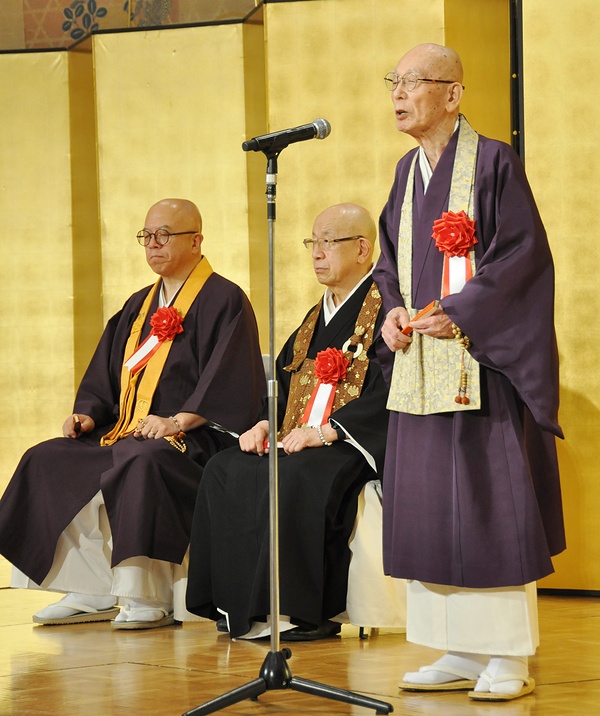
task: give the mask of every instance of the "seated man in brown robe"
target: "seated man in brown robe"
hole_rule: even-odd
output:
[[[366,482],[375,478],[382,468],[387,424],[386,385],[372,351],[379,324],[380,296],[371,276],[376,227],[368,211],[354,204],[341,204],[326,209],[315,220],[312,239],[305,239],[318,281],[326,287],[325,294],[286,343],[277,360],[279,438],[282,446],[278,453],[279,508],[280,601],[282,640],[311,640],[337,635],[341,626],[330,619],[345,611],[350,554],[348,542],[356,516],[358,494]],[[269,632],[269,460],[267,454],[268,424],[266,408],[261,419],[253,428],[240,436],[239,447],[224,452],[209,461],[199,492],[192,532],[187,604],[189,611],[218,621],[224,613],[231,637],[266,636]]]
[[[202,219],[196,206],[188,200],[166,199],[152,206],[137,239],[144,248],[148,264],[160,276],[156,283],[135,293],[109,321],[77,393],[73,412],[63,424],[63,437],[44,442],[26,451],[0,503],[0,552],[14,565],[12,586],[40,588],[66,593],[66,597],[35,614],[34,621],[41,624],[64,624],[113,619],[114,628],[145,628],[173,624],[173,584],[184,575],[194,502],[205,463],[217,452],[236,443],[236,436],[253,424],[259,415],[265,381],[254,313],[241,288],[214,272],[202,252]]]

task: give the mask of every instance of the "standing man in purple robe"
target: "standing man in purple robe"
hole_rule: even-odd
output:
[[[555,437],[563,437],[558,422],[558,361],[553,319],[554,287],[553,264],[546,235],[520,161],[508,145],[477,135],[458,110],[464,87],[461,59],[448,47],[425,43],[409,51],[385,78],[392,95],[397,129],[412,136],[420,145],[398,162],[394,184],[380,220],[381,255],[374,273],[387,315],[381,333],[393,359],[389,402],[390,417],[384,476],[384,565],[386,573],[408,580],[407,639],[447,652],[434,663],[404,675],[400,688],[413,691],[467,690],[473,700],[509,700],[530,693],[536,686],[528,671],[528,656],[533,655],[539,642],[535,582],[553,571],[551,557],[565,548]]]
[[[34,623],[52,625],[111,620],[116,629],[144,629],[169,625],[186,614],[174,614],[174,589],[185,590],[187,550],[196,495],[206,461],[215,453],[237,443],[236,436],[253,425],[259,415],[265,379],[254,313],[242,289],[213,271],[202,251],[202,219],[197,207],[189,200],[165,199],[151,207],[137,238],[153,271],[159,275],[158,282],[135,293],[118,313],[110,319],[76,395],[74,411],[63,424],[63,436],[34,446],[24,455],[0,503],[0,552],[14,565],[12,586],[63,592],[67,595],[34,615]]]

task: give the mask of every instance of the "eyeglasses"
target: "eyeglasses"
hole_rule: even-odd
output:
[[[136,235],[137,240],[139,244],[145,247],[148,246],[153,236],[158,246],[164,246],[169,242],[172,236],[198,233],[195,231],[170,232],[165,229],[159,229],[153,233],[145,229],[139,231]]]
[[[394,72],[389,72],[384,79],[387,88],[391,91],[395,90],[400,85],[401,89],[411,92],[415,90],[421,82],[437,84],[453,84],[455,80],[448,80],[424,78],[419,78],[415,72],[408,72],[401,76]]]
[[[359,239],[364,237],[360,235],[359,235],[334,239],[318,239],[308,238],[303,240],[303,243],[306,249],[312,250],[315,246],[319,249],[327,251],[328,250],[335,249],[339,243],[347,241]]]

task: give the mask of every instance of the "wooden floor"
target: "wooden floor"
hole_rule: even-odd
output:
[[[231,641],[227,635],[218,634],[212,622],[193,623],[143,632],[114,632],[107,623],[61,627],[34,626],[30,615],[50,601],[45,593],[0,588],[0,715],[105,716],[182,714],[210,699],[257,678],[269,647],[269,642]],[[538,684],[535,694],[508,704],[471,703],[465,693],[417,695],[398,691],[397,684],[403,672],[429,662],[436,653],[406,642],[403,634],[380,632],[361,642],[354,627],[345,627],[340,638],[291,646],[293,654],[289,664],[293,675],[364,694],[392,703],[395,714],[417,714],[483,716],[491,713],[514,716],[541,714],[547,716],[600,714],[600,599],[540,596],[542,646],[531,662],[531,671]],[[299,715],[368,714],[375,711],[285,689],[268,691],[256,701],[247,700],[222,710],[224,714],[266,716],[277,714]]]

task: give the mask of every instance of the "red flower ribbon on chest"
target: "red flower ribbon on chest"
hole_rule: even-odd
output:
[[[466,257],[471,249],[478,241],[475,235],[475,221],[471,219],[464,211],[456,212],[449,211],[443,213],[441,218],[433,222],[433,232],[432,236],[439,251],[444,253],[450,257],[457,256]]]
[[[328,384],[336,384],[341,380],[345,379],[349,361],[345,358],[343,353],[340,349],[334,348],[328,348],[317,353],[314,364],[315,374],[320,382]]]
[[[340,381],[346,379],[347,369],[350,363],[339,348],[328,348],[316,354],[314,365],[314,371],[317,383],[308,401],[302,418],[300,422],[312,426],[322,425],[326,423],[332,411],[337,385]]]
[[[136,350],[125,362],[125,365],[133,375],[141,370],[164,342],[173,340],[176,336],[184,331],[182,324],[183,318],[177,309],[173,307],[161,307],[150,317],[151,332]]]
[[[182,326],[183,319],[177,309],[173,307],[161,307],[151,316],[150,320],[151,330],[151,334],[156,336],[160,342],[172,340],[184,330]]]
[[[443,213],[441,218],[433,222],[433,232],[432,236],[439,251],[444,253],[444,259],[441,296],[443,298],[453,293],[459,292],[473,275],[469,251],[478,241],[475,235],[475,223],[463,210],[459,212],[448,211]]]

